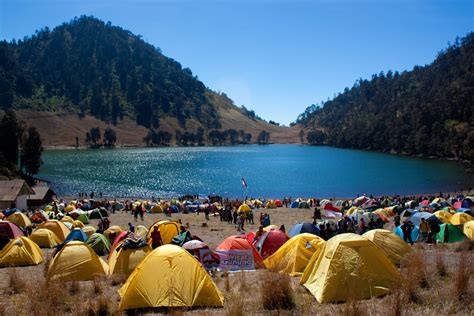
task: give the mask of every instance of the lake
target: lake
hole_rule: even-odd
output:
[[[202,195],[215,194],[231,197],[242,197],[246,195],[255,197],[282,198],[286,196],[297,197],[352,197],[358,194],[412,194],[454,191],[472,185],[473,177],[465,174],[462,167],[454,162],[432,160],[404,157],[380,153],[320,146],[290,145],[246,145],[226,147],[185,147],[130,149],[86,150],[46,150],[43,155],[43,163],[38,177],[50,181],[52,186],[60,196],[69,196],[76,195],[80,192],[103,192],[104,196],[125,197],[176,197],[183,194],[198,194]],[[242,184],[242,176],[247,181],[248,190]]]

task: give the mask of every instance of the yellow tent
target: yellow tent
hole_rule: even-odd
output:
[[[68,235],[69,235],[70,231],[63,222],[61,222],[57,220],[49,220],[47,221],[42,223],[36,228],[42,228],[51,230],[58,237],[61,242],[65,240]]]
[[[243,204],[239,206],[238,211],[239,212],[244,212],[246,213],[250,211],[251,209],[247,204]]]
[[[118,292],[121,299],[119,307],[120,310],[155,307],[180,307],[203,306],[223,307],[224,301],[223,296],[208,274],[198,261],[188,252],[184,249],[175,245],[166,245],[158,247],[154,250],[138,265]]]
[[[67,205],[64,209],[64,212],[68,213],[73,211],[75,210],[75,206],[72,204]]]
[[[275,225],[269,225],[265,227],[264,226],[263,231],[268,232],[270,230],[274,229],[279,230],[279,226]]]
[[[30,227],[32,226],[32,222],[31,221],[24,213],[20,212],[16,212],[8,216],[6,220],[7,220],[16,224],[21,227]]]
[[[352,294],[355,299],[366,298],[388,294],[390,287],[398,283],[400,279],[399,273],[393,264],[377,246],[369,240],[359,235],[348,233],[338,235],[327,241],[321,252],[314,255],[304,272],[300,282],[305,287],[315,296],[319,303],[346,301]]]
[[[39,264],[44,260],[44,256],[39,246],[32,241],[26,237],[19,237],[12,240],[0,251],[0,267],[15,266],[22,266],[35,265]]]
[[[164,244],[168,244],[171,243],[172,239],[177,235],[180,233],[180,224],[176,222],[164,220],[165,221],[160,221],[153,224],[149,229],[147,235],[147,239],[151,239],[150,238],[155,226],[157,226],[159,231],[160,231],[161,237]]]
[[[474,220],[471,220],[471,221],[464,223],[463,227],[463,231],[466,237],[470,239],[470,240],[474,240]]]
[[[303,233],[295,236],[289,240],[272,255],[264,260],[264,264],[266,268],[271,270],[289,274],[289,275],[294,276],[301,275],[305,269],[310,259],[316,251],[320,251],[325,243],[323,239],[315,235],[307,233]]]
[[[123,230],[120,226],[115,225],[110,227],[104,231],[103,235],[108,238],[110,239],[109,236],[110,234],[114,234],[116,235],[120,234]],[[113,242],[113,240],[110,241]]]
[[[161,205],[157,204],[155,204],[151,209],[151,213],[163,213],[163,209]]]
[[[93,249],[84,243],[79,241],[70,241],[64,245],[62,249],[54,256],[50,263],[48,270],[48,277],[52,279],[60,279],[63,281],[85,281],[94,279],[94,277],[107,274],[108,270],[107,263],[97,256]]]
[[[394,264],[400,264],[401,259],[411,250],[411,247],[398,236],[392,232],[384,229],[376,229],[365,232],[362,236],[368,239],[378,246],[387,256]]]
[[[145,258],[148,253],[152,251],[152,248],[148,244],[145,246],[140,248],[132,249],[121,249],[112,251],[108,260],[109,268],[109,275],[123,275],[127,277],[131,274],[137,265]]]
[[[59,239],[55,234],[55,233],[50,230],[42,228],[43,229],[38,229],[33,232],[29,237],[32,241],[36,243],[39,247],[44,248],[51,248],[55,247],[62,242]]]
[[[92,226],[88,226],[90,225],[83,227],[82,229],[87,236],[89,237],[96,232],[96,228]]]
[[[455,213],[455,214],[451,216],[450,221],[451,224],[456,226],[457,225],[462,225],[467,222],[473,220],[473,217],[468,214],[460,212],[459,213]]]
[[[266,208],[271,209],[272,209],[277,207],[273,200],[271,200],[266,203]]]
[[[60,221],[64,223],[67,222],[73,224],[74,220],[72,217],[68,216],[64,216]]]
[[[450,218],[453,216],[449,212],[440,210],[442,211],[437,211],[433,213],[439,220],[445,224],[450,223]]]
[[[73,223],[73,227],[76,228],[84,229],[83,228],[85,227],[84,223],[80,222],[82,221],[76,220]]]
[[[148,229],[144,226],[143,225],[139,225],[135,227],[135,235],[146,240],[147,238]]]

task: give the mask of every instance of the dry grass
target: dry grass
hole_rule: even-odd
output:
[[[244,300],[243,296],[239,293],[235,293],[226,297],[226,308],[225,315],[230,316],[243,316],[244,314]]]
[[[262,274],[261,281],[261,299],[263,308],[267,310],[290,310],[295,308],[295,302],[293,294],[293,290],[291,284],[291,280],[289,276],[285,274],[277,273],[267,271]]]
[[[467,261],[468,256],[461,254],[459,257],[459,261],[454,276],[453,287],[452,292],[454,301],[461,302],[466,301],[469,296],[468,290],[469,286],[470,274],[470,268]]]
[[[417,291],[421,288],[428,288],[430,285],[427,278],[426,264],[425,264],[423,255],[421,254],[419,249],[413,250],[411,256],[406,257],[402,262],[401,276],[402,276],[401,282],[402,286],[402,295],[410,302],[421,304],[422,302],[422,298]]]
[[[400,286],[397,287],[392,289],[392,292],[389,298],[389,307],[388,314],[392,316],[398,316],[402,315],[405,303],[404,298],[404,294]]]
[[[356,315],[360,314],[375,315],[443,315],[452,314],[469,315],[474,308],[474,282],[466,277],[466,273],[471,273],[469,263],[473,262],[474,254],[469,248],[470,243],[431,245],[421,244],[413,246],[413,252],[405,258],[400,267],[402,278],[401,284],[384,297],[361,300],[349,299],[346,303],[332,304],[319,304],[315,299],[304,287],[300,286],[298,277],[291,278],[261,269],[254,272],[238,273],[219,273],[212,278],[226,298],[224,308],[170,309],[132,311],[128,314],[149,312],[154,313],[194,314],[199,315],[254,315],[258,314],[275,315]],[[127,279],[123,276],[115,275],[109,278],[77,282],[74,286],[70,283],[53,280],[47,282],[44,275],[50,256],[39,266],[0,269],[0,315],[88,315],[123,314],[117,310],[119,301],[117,290]],[[207,228],[200,228],[204,215],[188,214],[173,214],[173,220],[179,219],[190,224],[190,230],[214,247],[225,237],[236,233],[235,226],[220,222],[218,217],[211,216]],[[272,223],[289,225],[312,216],[312,210],[293,210],[278,209],[271,210]],[[283,285],[285,296],[292,295],[294,304],[292,310],[276,306],[281,304],[270,303],[272,310],[266,310],[263,303],[264,291],[268,297],[274,296],[280,289]],[[10,289],[10,273],[17,273],[18,278],[27,281],[24,290],[13,293]],[[111,216],[112,223],[124,226],[129,222],[130,215],[118,213]],[[147,214],[143,223],[146,227],[157,220],[165,219],[163,214]],[[283,277],[287,280],[271,281],[266,287],[267,279]],[[447,277],[440,277],[441,269],[446,269]],[[247,225],[247,231],[256,230],[257,226]],[[69,294],[71,287],[75,287],[73,296]],[[460,255],[464,257],[464,264],[458,260]],[[44,254],[52,252],[48,248]],[[254,218],[258,218],[258,210]]]
[[[9,293],[14,294],[16,294],[24,292],[26,288],[26,283],[23,278],[19,275],[17,268],[12,268],[9,272],[9,287],[11,292]]]
[[[474,251],[474,240],[465,239],[461,244],[460,242],[456,248],[456,251],[459,252],[465,252]]]
[[[437,251],[436,258],[436,273],[441,277],[443,277],[447,275],[447,270],[443,257]]]

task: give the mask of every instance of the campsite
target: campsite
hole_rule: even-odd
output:
[[[160,313],[186,313],[213,315],[236,315],[277,313],[300,314],[327,314],[366,315],[385,311],[391,315],[418,313],[451,313],[468,314],[473,308],[472,263],[474,259],[471,212],[457,204],[459,213],[445,199],[412,201],[399,214],[413,220],[425,213],[440,219],[440,232],[436,234],[437,243],[416,242],[412,247],[395,233],[393,208],[380,206],[390,200],[357,198],[350,201],[319,200],[323,223],[338,223],[332,217],[342,209],[346,216],[357,214],[363,219],[382,212],[387,216],[384,229],[372,229],[361,235],[357,233],[342,233],[325,240],[320,237],[319,225],[313,225],[314,209],[313,200],[297,200],[288,205],[288,200],[247,201],[238,208],[243,212],[253,212],[254,224],[245,223],[244,231],[237,231],[236,225],[221,220],[219,212],[187,212],[204,207],[202,202],[163,201],[159,203],[150,201],[116,202],[116,211],[83,211],[78,207],[89,208],[78,201],[55,202],[34,213],[53,217],[57,208],[57,219],[28,224],[28,213],[6,210],[7,216],[0,224],[14,236],[22,234],[21,226],[8,221],[35,226],[30,236],[15,239],[0,252],[0,293],[10,299],[0,301],[0,311],[8,316],[25,313],[82,314]],[[206,269],[210,261],[203,259],[207,252],[200,249],[233,254],[247,250],[251,255],[253,267],[247,271]],[[163,244],[154,250],[146,240],[151,237],[155,225],[160,233]],[[97,232],[101,220],[83,214],[105,214],[110,225],[102,234]],[[188,235],[196,238],[179,246],[173,244],[183,225]],[[123,209],[128,203],[137,209],[142,204],[146,205],[143,219]],[[268,214],[271,222],[258,238],[260,213]],[[134,227],[134,237],[127,231],[130,222]],[[222,205],[216,201],[214,205],[218,211]],[[281,225],[288,227],[288,231],[280,231]],[[444,222],[447,217],[456,217],[450,222]]]

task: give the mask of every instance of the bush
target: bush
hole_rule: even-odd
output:
[[[263,308],[267,310],[276,310],[283,309],[290,310],[295,307],[295,302],[291,285],[291,280],[289,276],[285,274],[276,273],[270,272],[265,272],[262,277],[261,284],[261,297]]]

